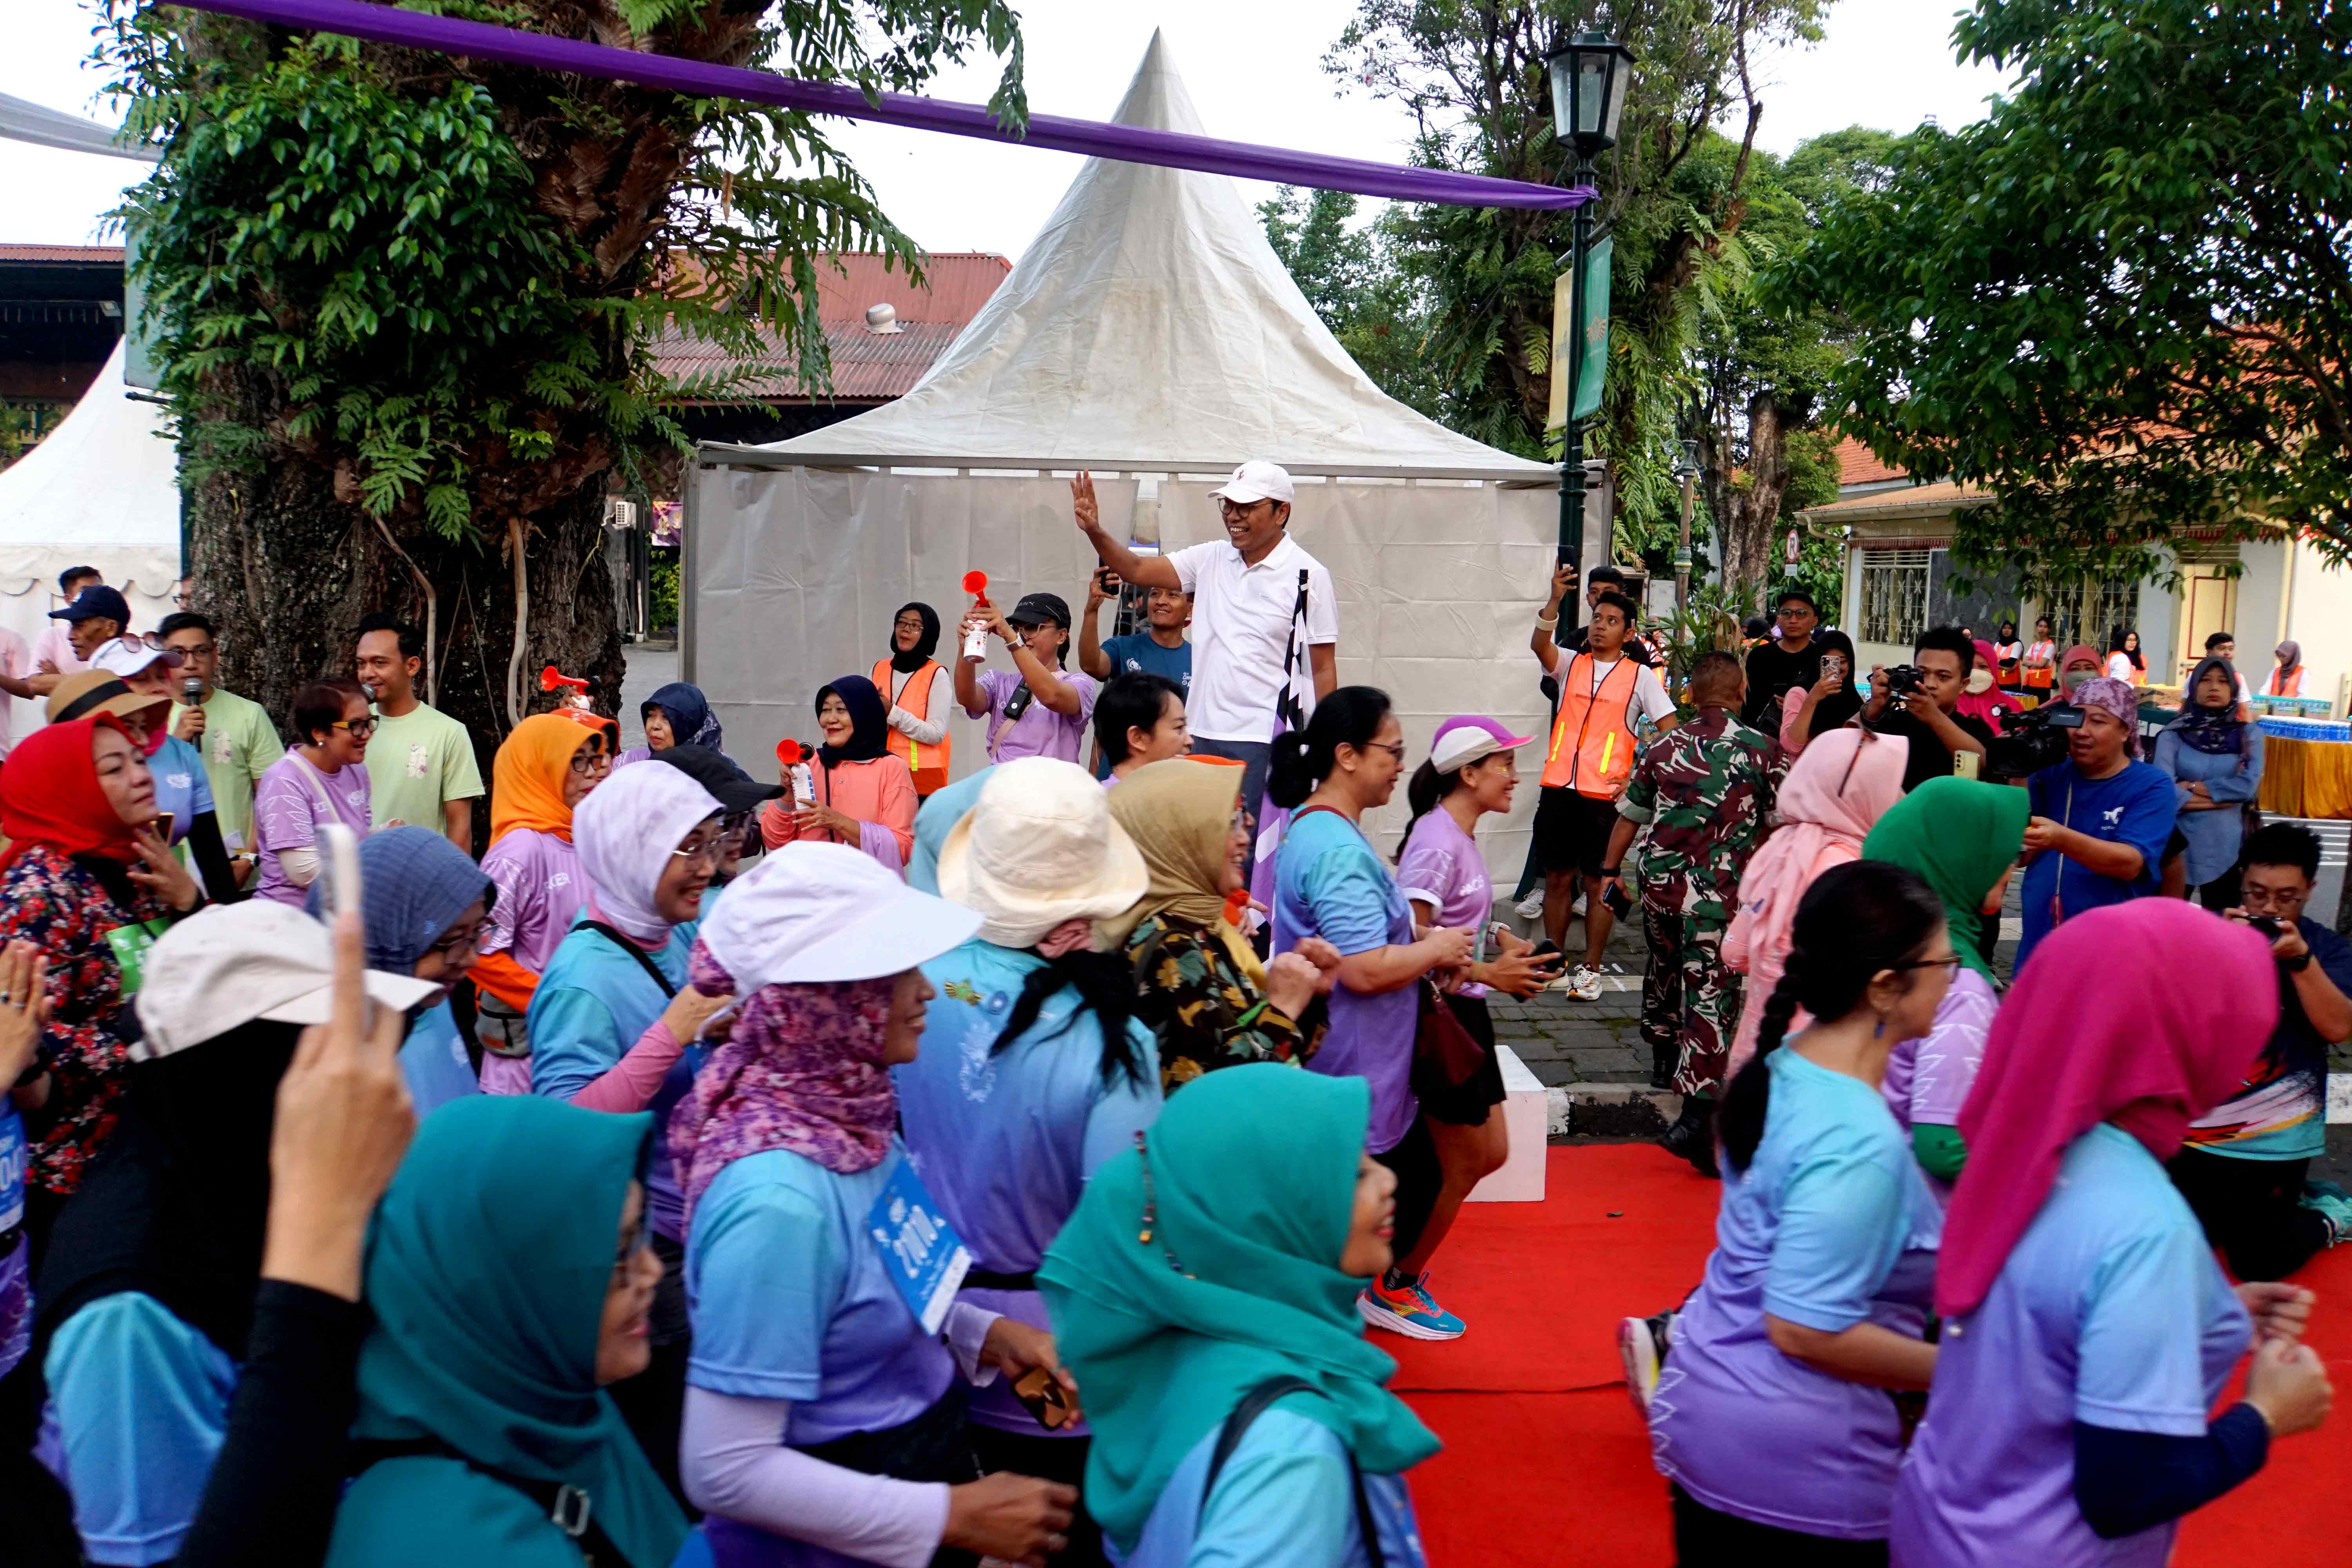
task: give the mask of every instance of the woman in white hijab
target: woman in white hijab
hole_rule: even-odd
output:
[[[680,768],[653,767],[617,771],[574,810],[573,839],[590,885],[586,902],[543,972],[528,1013],[534,1093],[614,1113],[653,1110],[660,1127],[690,1087],[701,1053],[693,1044],[706,1021],[732,998],[706,994],[688,984],[688,961],[708,890],[724,848],[720,803]],[[651,1460],[676,1491],[678,1435],[689,1334],[683,1279],[682,1205],[666,1145],[657,1138],[646,1179],[647,1220],[665,1268],[651,1317],[652,1367],[610,1390]]]

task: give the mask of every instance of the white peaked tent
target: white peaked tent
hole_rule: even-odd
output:
[[[58,606],[57,576],[63,570],[80,563],[95,567],[129,599],[135,626],[145,631],[171,611],[181,563],[181,494],[176,479],[177,452],[159,405],[126,396],[123,345],[119,342],[95,381],[66,418],[38,446],[0,473],[0,623],[32,643],[48,625],[47,611]]]
[[[714,702],[739,758],[764,760],[785,734],[812,740],[814,690],[830,678],[870,670],[901,602],[929,601],[950,627],[937,657],[950,661],[965,571],[985,570],[997,604],[1034,589],[1058,593],[1077,611],[1094,556],[1071,521],[1067,474],[1093,470],[1107,526],[1172,549],[1223,536],[1211,490],[1244,458],[1273,458],[1300,479],[1290,531],[1330,570],[1339,604],[1340,681],[1381,686],[1394,697],[1415,759],[1444,715],[1483,711],[1535,734],[1547,712],[1526,643],[1531,609],[1546,589],[1557,524],[1557,471],[1453,433],[1383,395],[1351,360],[1297,289],[1228,177],[1091,159],[993,298],[916,387],[887,406],[770,447],[703,446],[688,492],[683,670]],[[1118,122],[1197,132],[1203,129],[1157,36],[1114,116]],[[1517,810],[1486,837],[1496,872],[1516,878],[1535,794],[1531,754]],[[951,725],[956,774],[984,763],[982,726],[958,716]],[[1386,826],[1402,822],[1402,789]]]

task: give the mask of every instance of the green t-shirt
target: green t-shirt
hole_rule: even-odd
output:
[[[280,739],[263,707],[250,700],[216,689],[202,705],[206,729],[195,743],[203,753],[219,828],[226,848],[233,853],[253,848],[253,799],[259,777],[285,753]],[[185,706],[174,701],[169,720],[175,732]]]
[[[380,715],[365,755],[373,804],[372,826],[380,828],[396,821],[438,832],[444,829],[443,807],[446,802],[475,798],[484,794],[469,733],[460,722],[421,702],[399,718]]]

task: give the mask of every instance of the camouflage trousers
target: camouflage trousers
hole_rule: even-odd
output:
[[[1673,1087],[1682,1094],[1720,1090],[1741,1008],[1741,977],[1725,966],[1720,950],[1727,922],[1659,909],[1645,900],[1642,908],[1648,954],[1643,975],[1640,1032],[1657,1065],[1673,1064]]]

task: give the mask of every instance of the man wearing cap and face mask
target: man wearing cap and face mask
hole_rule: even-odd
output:
[[[1303,591],[1304,645],[1314,696],[1307,700],[1301,679],[1292,688],[1306,712],[1336,687],[1337,616],[1329,573],[1286,535],[1296,487],[1286,470],[1270,461],[1252,460],[1238,467],[1217,492],[1226,538],[1160,555],[1139,556],[1102,528],[1090,475],[1082,471],[1071,480],[1076,521],[1103,564],[1140,587],[1174,587],[1192,595],[1193,675],[1185,705],[1195,752],[1242,762],[1247,768],[1241,798],[1244,808],[1256,815],[1278,721],[1276,710]]]
[[[987,720],[987,749],[992,763],[1039,755],[1076,763],[1100,686],[1092,677],[1064,671],[1071,617],[1065,601],[1047,592],[1023,596],[1009,616],[977,601],[963,619],[966,630],[977,624],[1003,640],[1012,655],[1016,672],[981,670],[982,658],[963,655],[956,660],[954,676],[956,698],[970,718]]]

